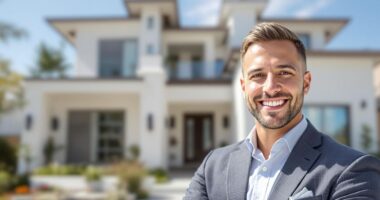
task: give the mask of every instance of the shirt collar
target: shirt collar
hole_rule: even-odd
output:
[[[281,138],[272,146],[274,146],[281,140],[285,141],[286,145],[290,153],[291,152],[298,140],[306,129],[307,127],[307,122],[304,116],[303,116],[301,121],[294,127],[291,129]],[[253,155],[257,149],[257,144],[256,127],[254,126],[247,137],[246,136],[245,142],[250,153]]]

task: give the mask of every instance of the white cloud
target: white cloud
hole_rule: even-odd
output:
[[[295,13],[295,17],[300,18],[306,18],[311,16],[316,13],[323,8],[327,6],[333,2],[333,0],[320,0],[316,1],[311,1],[314,3],[311,3],[306,6],[300,10]]]
[[[221,4],[221,0],[208,0],[206,4],[205,1],[201,1],[203,2],[197,4],[194,9],[188,10],[185,11],[184,16],[190,20],[192,21],[196,21],[197,26],[198,25],[215,25],[219,16],[219,9]]]

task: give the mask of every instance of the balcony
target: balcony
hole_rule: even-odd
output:
[[[227,78],[222,76],[224,63],[221,59],[213,62],[199,61],[178,61],[166,64],[166,69],[169,81],[178,80],[222,80]]]

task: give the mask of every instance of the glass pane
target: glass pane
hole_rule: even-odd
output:
[[[117,77],[121,76],[122,57],[123,49],[123,43],[119,40],[109,40],[105,41],[100,41],[100,54],[99,58],[100,58],[99,64],[100,74],[101,77]]]
[[[202,78],[203,76],[203,63],[201,58],[197,56],[194,56],[192,59],[191,63],[192,71],[192,78]]]
[[[308,34],[298,34],[299,39],[300,39],[303,44],[305,48],[306,49],[310,49],[310,42],[311,44],[310,39],[310,35]]]
[[[349,144],[349,138],[348,128],[349,126],[348,111],[347,107],[341,106],[304,106],[303,112],[313,125],[320,131],[326,134],[343,144]]]
[[[187,158],[189,159],[193,159],[194,157],[194,123],[193,119],[188,119],[186,123],[187,133]]]
[[[123,76],[126,77],[131,77],[135,76],[137,59],[137,42],[134,40],[128,40],[124,42],[123,61]]]
[[[325,117],[324,115],[325,121],[325,132],[338,141],[344,144],[348,144],[348,140],[347,136],[348,132],[348,114],[346,109],[342,107],[329,107],[325,109]]]
[[[121,157],[123,148],[123,127],[124,127],[123,123],[124,121],[123,116],[123,112],[101,112],[97,115],[99,116],[98,121],[98,128],[99,132],[98,141],[98,161],[105,161],[114,160],[115,156]]]
[[[203,150],[206,151],[211,149],[212,147],[211,129],[211,123],[209,118],[204,118],[203,121]]]
[[[224,61],[220,59],[219,59],[215,61],[215,73],[216,77],[221,77],[222,73],[223,73]]]
[[[317,129],[322,131],[324,127],[323,126],[323,115],[322,110],[320,107],[304,106],[303,112],[307,119],[311,120],[310,121]]]

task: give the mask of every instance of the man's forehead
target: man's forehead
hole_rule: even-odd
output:
[[[251,45],[248,49],[243,59],[243,63],[242,63],[245,68],[259,68],[271,66],[293,66],[295,69],[298,64],[301,68],[303,65],[301,59],[294,45],[290,41],[284,40],[275,40],[269,41],[258,42]]]

